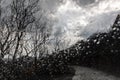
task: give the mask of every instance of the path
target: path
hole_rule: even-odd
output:
[[[73,67],[75,70],[75,74],[72,79],[73,80],[120,80],[120,78],[110,75],[107,74],[100,71],[98,71],[88,68],[77,66],[73,66]]]

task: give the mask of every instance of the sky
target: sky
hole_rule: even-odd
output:
[[[56,40],[52,38],[58,37],[58,39],[64,39],[62,40],[67,42],[66,43],[70,42],[69,44],[71,45],[75,43],[80,40],[85,39],[94,33],[99,32],[104,32],[109,31],[110,28],[114,22],[114,21],[116,17],[120,12],[120,0],[40,0],[40,3],[39,3],[43,10],[45,10],[47,14],[46,16],[47,16],[51,23],[50,26],[52,23],[52,32],[50,37],[53,41],[50,42],[54,43],[55,41]],[[11,1],[9,0],[5,0],[7,1],[3,3],[8,3]]]
[[[51,13],[49,13],[49,17],[53,22],[54,23],[53,27],[52,36],[50,37],[63,37],[64,39],[69,41],[70,40],[72,44],[78,41],[78,40],[85,39],[94,33],[99,32],[104,32],[109,31],[110,28],[114,22],[115,19],[118,13],[119,15],[120,11],[120,0],[58,0],[46,0],[45,4],[43,5],[46,7],[44,7],[47,11],[51,11]]]

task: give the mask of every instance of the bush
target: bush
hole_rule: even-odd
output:
[[[51,78],[57,75],[60,75],[65,74],[70,72],[69,67],[64,63],[65,62],[56,58],[58,57],[51,55],[49,55],[47,56],[37,60],[36,64],[37,63],[35,66],[34,58],[30,57],[22,57],[17,59],[13,62],[14,61],[4,62],[6,61],[1,61],[0,76],[0,80],[38,80],[43,76],[45,75],[51,77]]]

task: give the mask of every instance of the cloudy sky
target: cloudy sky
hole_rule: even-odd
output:
[[[51,21],[53,25],[53,29],[51,37],[52,38],[56,37],[56,36],[61,38],[63,37],[64,39],[69,41],[70,40],[75,43],[77,41],[82,39],[86,39],[88,37],[92,34],[96,32],[104,32],[109,30],[111,25],[113,24],[116,17],[120,12],[120,0],[40,0],[40,4],[44,10],[48,13],[48,17]],[[8,0],[6,0],[6,2],[11,2]]]
[[[50,19],[54,22],[53,29],[53,33],[52,31],[53,36],[56,36],[65,37],[65,39],[70,40],[72,40],[72,42],[76,42],[78,40],[87,38],[87,37],[96,32],[104,32],[109,30],[111,25],[112,25],[118,13],[120,13],[120,0],[43,0],[44,4],[42,3],[44,7],[47,11],[52,12],[49,15]]]

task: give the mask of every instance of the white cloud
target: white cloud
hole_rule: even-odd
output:
[[[55,24],[53,28],[54,29],[53,34],[56,34],[59,28],[61,30],[61,34],[57,35],[60,36],[58,35],[63,35],[65,36],[66,34],[66,38],[70,39],[71,38],[74,42],[78,40],[78,38],[81,39],[85,38],[92,34],[93,33],[100,31],[104,31],[108,30],[113,23],[117,14],[120,12],[120,1],[118,0],[100,0],[102,1],[95,0],[97,1],[93,3],[88,5],[85,7],[83,7],[75,3],[74,1],[70,0],[65,0],[66,2],[60,6],[58,7],[57,11],[53,14],[51,15],[55,16],[52,18],[56,20]]]

